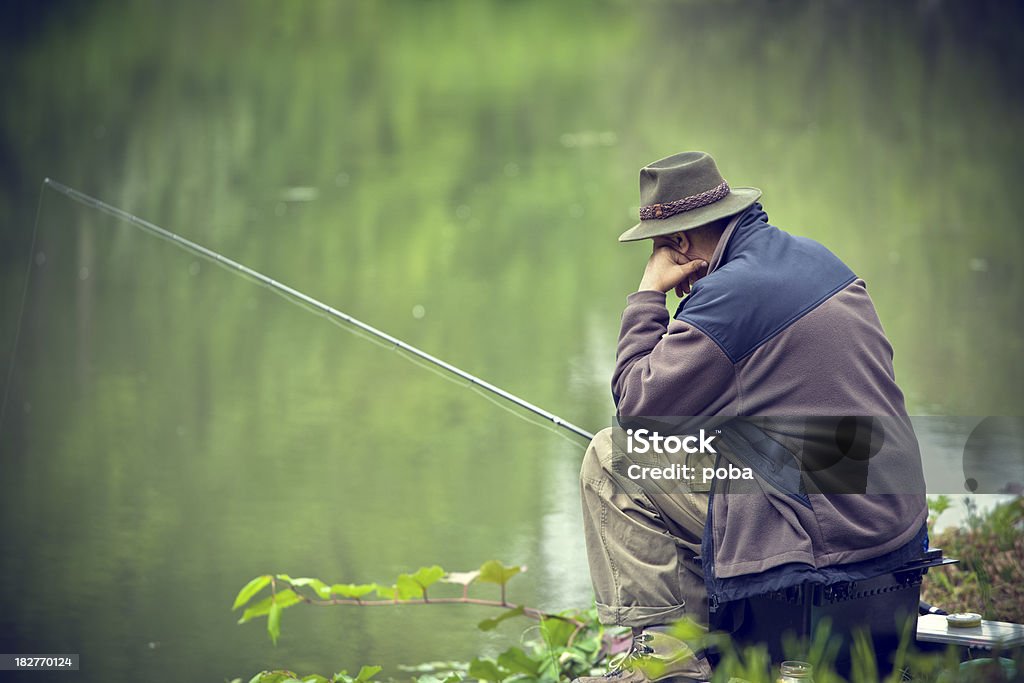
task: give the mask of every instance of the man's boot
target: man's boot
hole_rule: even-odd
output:
[[[697,655],[686,642],[658,630],[647,630],[635,635],[629,652],[612,659],[609,672],[601,676],[579,677],[572,683],[651,683],[658,680],[667,683],[685,683],[710,680],[712,673],[709,663],[703,655]]]

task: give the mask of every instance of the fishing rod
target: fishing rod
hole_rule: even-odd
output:
[[[93,197],[49,178],[44,178],[44,185],[74,200],[132,224],[183,249],[215,262],[220,265],[258,282],[298,304],[309,307],[332,319],[343,322],[373,337],[381,340],[419,359],[467,382],[472,386],[483,390],[536,415],[561,428],[589,441],[593,438],[593,434],[566,420],[484,380],[318,300],[253,269],[161,227]]]

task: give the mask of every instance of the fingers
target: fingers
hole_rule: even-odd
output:
[[[678,249],[678,246],[664,238],[656,238],[654,250],[650,257],[641,282],[641,288],[664,292],[674,289],[677,295],[681,297],[689,293],[696,282],[707,273],[708,263],[699,259],[693,260]]]
[[[679,267],[679,273],[682,278],[689,278],[697,274],[703,269],[706,273],[707,263],[702,260],[693,260],[682,264]],[[699,275],[697,277],[699,280]]]
[[[696,283],[700,278],[707,274],[708,264],[702,260],[694,260],[686,263],[680,266],[680,276],[681,278],[675,288],[675,294],[681,298],[686,294],[689,294]]]

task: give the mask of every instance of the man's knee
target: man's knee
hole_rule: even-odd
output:
[[[613,430],[609,427],[597,432],[588,447],[581,466],[580,479],[594,481],[602,479],[607,476],[606,473],[611,461],[613,450],[612,434]]]

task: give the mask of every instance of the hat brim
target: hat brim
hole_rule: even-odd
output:
[[[725,197],[709,205],[674,215],[667,218],[643,220],[619,236],[618,241],[628,242],[668,235],[698,227],[737,213],[749,207],[759,199],[762,193],[758,188],[741,187],[731,189]]]

